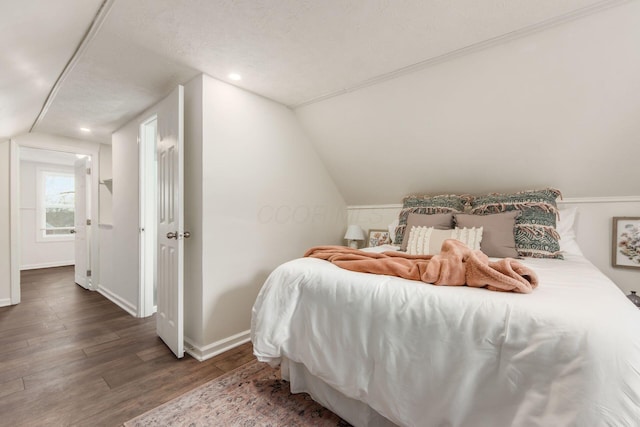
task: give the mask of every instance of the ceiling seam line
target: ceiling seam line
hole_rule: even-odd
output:
[[[328,93],[300,103],[286,105],[293,110],[355,91],[422,70],[427,68],[468,54],[473,53],[507,42],[568,22],[620,5],[631,2],[633,0],[605,0],[595,4],[567,13],[558,17],[551,18],[529,26],[490,38],[486,40],[469,45],[462,48],[433,57],[366,80],[349,87]]]
[[[33,132],[36,126],[42,121],[64,81],[75,66],[84,52],[99,30],[102,26],[115,0],[103,0],[89,27],[84,34],[81,40],[50,90],[38,115],[29,130],[29,133]]]

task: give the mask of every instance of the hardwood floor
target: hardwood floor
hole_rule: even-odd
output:
[[[187,355],[181,360],[177,359],[155,334],[155,317],[143,319],[134,318],[98,293],[85,290],[73,283],[73,267],[62,267],[48,269],[25,271],[21,275],[22,304],[0,308],[0,426],[120,426],[125,421],[252,360],[252,348],[250,342],[202,363]]]

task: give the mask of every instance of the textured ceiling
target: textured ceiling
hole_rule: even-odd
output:
[[[27,132],[35,121],[53,85],[74,52],[100,6],[103,0],[55,0],[1,0],[0,5],[0,83],[0,140]]]
[[[231,71],[241,73],[243,80],[234,84],[282,103],[294,107],[324,96],[353,88],[380,77],[458,50],[558,19],[595,6],[617,2],[597,0],[430,0],[397,1],[391,0],[282,0],[278,1],[240,0],[107,0],[108,13],[101,26],[64,78],[35,130],[79,138],[78,126],[93,128],[92,136],[81,137],[108,143],[112,132],[169,92],[175,86],[202,72],[225,81]],[[79,34],[91,23],[92,16],[81,17],[82,10],[95,11],[99,2],[82,0],[57,2],[31,1],[14,2],[9,19],[19,13],[33,21],[29,29],[41,40],[17,39],[18,51],[24,50],[27,60],[36,60],[50,41],[66,35],[68,55],[56,52],[57,66],[51,68],[53,76],[69,58]],[[45,20],[56,15],[56,24],[66,18],[52,12],[53,7],[65,10],[65,15],[75,15],[71,25],[54,26]],[[30,111],[17,107],[2,117],[23,114],[32,122],[38,114],[33,105]],[[4,130],[0,135],[24,130],[24,126]],[[51,74],[40,92],[52,88]],[[2,97],[8,83],[2,76]],[[4,40],[3,51],[11,50]],[[11,19],[11,28],[20,28]],[[26,79],[27,72],[16,75]]]
[[[148,0],[115,4],[108,26],[116,34],[126,34],[135,44],[215,77],[225,79],[229,72],[236,71],[244,76],[241,86],[287,105],[294,106],[326,94],[348,88],[373,78],[452,51],[526,27],[598,2],[594,0],[488,0],[424,1],[369,0],[355,1],[333,0],[298,0],[262,1],[251,0],[199,1]]]

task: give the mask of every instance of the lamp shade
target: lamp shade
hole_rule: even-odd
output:
[[[364,233],[362,229],[359,225],[349,225],[345,234],[344,239],[349,240],[364,240],[365,238]]]

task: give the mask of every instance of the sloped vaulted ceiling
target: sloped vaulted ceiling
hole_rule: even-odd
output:
[[[560,189],[566,197],[640,196],[640,96],[640,2],[635,1],[500,44],[339,96],[299,108],[296,113],[315,143],[318,151],[349,204],[399,203],[404,195],[415,193],[482,193],[498,191],[513,191],[550,186]]]
[[[379,77],[488,40],[606,6],[617,1],[587,0],[512,0],[398,1],[382,0],[343,1],[287,0],[278,1],[246,0],[137,0],[73,1],[24,0],[3,2],[3,8],[8,10],[0,19],[5,29],[22,36],[10,40],[3,48],[3,57],[10,59],[10,51],[24,51],[27,60],[35,60],[45,52],[54,53],[58,63],[48,69],[54,76],[69,59],[99,7],[103,6],[92,33],[56,88],[33,130],[107,142],[111,133],[146,107],[165,96],[172,87],[202,72],[226,81],[230,71],[240,72],[244,80],[233,84],[293,107],[372,81]],[[29,110],[22,108],[15,96],[5,98],[13,110],[2,119],[22,112],[33,121],[44,101],[40,92],[38,102],[32,103]],[[64,35],[67,51],[50,51],[51,45]],[[91,135],[78,134],[80,126],[93,128]],[[53,81],[49,77],[42,87],[50,90]],[[3,131],[10,134],[25,128],[21,126]],[[3,86],[3,93],[11,80],[9,76]],[[22,76],[18,70],[12,76]],[[20,25],[26,19],[25,29]]]
[[[410,1],[376,0],[285,0],[279,1],[247,0],[28,0],[1,2],[0,21],[3,29],[0,82],[0,137],[10,137],[29,130],[109,143],[111,133],[176,87],[202,72],[227,82],[230,71],[242,74],[243,80],[230,83],[295,108],[348,203],[394,202],[410,191],[480,191],[498,189],[492,183],[508,181],[508,186],[565,185],[570,194],[638,194],[622,173],[637,154],[636,146],[625,146],[637,130],[629,123],[637,105],[629,97],[637,88],[637,31],[627,28],[640,0],[414,0]],[[397,181],[377,184],[375,189],[361,178],[376,164]],[[610,162],[604,169],[611,178],[598,179],[576,165],[597,161]],[[542,153],[533,167],[525,162],[527,150]],[[584,31],[557,33],[581,22],[590,22]],[[618,158],[621,168],[613,165],[613,151],[629,153]],[[79,127],[91,127],[92,134],[80,134]],[[603,111],[602,102],[621,107]],[[435,187],[425,186],[425,182],[447,182]],[[575,170],[559,172],[569,162]],[[465,182],[475,182],[474,188],[464,187]],[[614,151],[601,148],[614,143]]]
[[[46,1],[40,0],[23,0],[17,1],[7,0],[0,3],[0,140],[27,132],[36,120],[45,101],[56,81],[70,59],[101,5],[102,0],[88,0],[80,2],[73,0]]]

